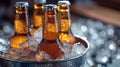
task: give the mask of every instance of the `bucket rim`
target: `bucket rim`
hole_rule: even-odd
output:
[[[7,58],[4,58],[0,57],[0,60],[4,60],[17,63],[36,63],[43,64],[54,63],[65,62],[73,60],[79,58],[83,56],[87,53],[90,48],[90,45],[87,39],[83,37],[80,37],[76,35],[74,35],[75,37],[79,39],[83,42],[85,43],[83,44],[82,42],[82,44],[87,46],[85,51],[83,53],[76,56],[75,57],[63,60],[59,60],[47,61],[40,61],[42,62],[36,61],[29,61],[19,60],[15,60]]]

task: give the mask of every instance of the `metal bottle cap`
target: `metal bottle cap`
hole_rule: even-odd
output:
[[[57,8],[57,5],[53,4],[47,4],[46,6],[45,4],[45,9],[52,10]]]
[[[34,0],[35,3],[44,3],[42,4],[46,3],[46,0]]]
[[[71,3],[67,0],[61,0],[63,1],[58,1],[58,5],[65,5],[63,4],[67,5],[71,5]]]
[[[29,5],[28,2],[16,2],[15,6],[26,7],[30,6]]]

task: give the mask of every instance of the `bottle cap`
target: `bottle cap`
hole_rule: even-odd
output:
[[[46,3],[46,0],[34,0],[35,3],[44,3],[42,4]]]
[[[30,6],[29,5],[28,2],[16,2],[15,6],[26,7]]]
[[[71,5],[71,3],[67,0],[61,0],[63,1],[58,1],[58,5]]]
[[[53,4],[47,4],[46,6],[45,4],[45,9],[52,10],[57,8],[57,5]]]

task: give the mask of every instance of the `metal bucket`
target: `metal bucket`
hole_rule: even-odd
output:
[[[84,62],[85,57],[84,56],[87,52],[90,46],[86,39],[80,38],[81,37],[76,37],[77,40],[83,44],[86,48],[86,50],[81,54],[77,56],[67,60],[52,61],[41,62],[29,61],[27,61],[13,60],[5,58],[0,58],[0,67],[80,67]]]

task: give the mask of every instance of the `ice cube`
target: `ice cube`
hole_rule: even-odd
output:
[[[115,54],[117,55],[115,56],[117,60],[120,60],[120,53],[117,53],[119,54]]]
[[[11,46],[10,45],[10,41],[7,39],[3,37],[1,39],[0,37],[0,42],[3,44],[7,47]]]
[[[109,57],[105,56],[101,57],[103,56],[99,56],[99,58],[97,55],[96,61],[99,63],[107,63],[109,59]]]
[[[11,59],[15,59],[16,60],[20,58],[19,54],[20,53],[16,51],[11,49],[10,51],[9,49],[9,53],[6,54],[6,58]]]
[[[19,55],[20,56],[24,57],[22,56],[28,56],[31,52],[32,51],[28,48],[23,48],[25,49],[21,49]]]
[[[29,37],[28,40],[24,41],[26,42],[21,43],[20,47],[23,48],[30,48],[31,51],[37,51],[38,45],[39,47],[40,42],[38,42],[35,38],[31,37]]]
[[[112,64],[111,64],[106,67],[120,67],[120,60],[114,60]]]
[[[4,58],[6,54],[7,53],[0,52],[0,57]]]
[[[28,40],[27,40],[19,45],[21,46],[19,47],[24,48],[28,48],[29,46]]]
[[[31,51],[37,51],[38,46],[30,45],[30,47],[29,47]]]
[[[71,52],[64,54],[64,59],[70,59],[76,57],[78,54],[72,51]]]
[[[92,60],[94,59],[90,57],[86,57],[86,63],[91,67],[93,67],[95,64],[94,60]]]
[[[102,46],[105,42],[103,38],[99,37],[95,40],[97,41],[95,42],[97,46]]]
[[[29,46],[32,51],[37,51],[37,49],[39,45],[42,40],[43,36],[42,33],[42,29],[38,28],[40,29],[38,29],[33,32],[32,33],[32,37],[29,37],[28,42]]]
[[[120,60],[120,48],[118,48],[115,55],[115,59]]]
[[[75,54],[77,53],[71,51],[71,52],[66,53],[63,55],[59,56],[56,60],[65,60],[73,58],[77,56],[79,54]]]
[[[38,37],[42,37],[42,29],[40,27],[38,30],[34,32],[34,36],[35,38]]]
[[[64,55],[62,55],[58,57],[54,60],[65,60],[66,59]]]
[[[43,36],[42,29],[40,28],[36,30],[35,28],[34,32],[31,33],[33,34],[31,34],[33,38],[35,38],[36,41],[40,43],[42,40]]]
[[[91,67],[86,61],[85,62],[81,67]]]
[[[18,59],[22,57],[27,57],[30,53],[31,52],[29,48],[21,49],[16,49],[13,48],[9,49],[9,51],[6,55],[7,58],[14,59]],[[15,56],[15,57],[14,58],[14,56]]]
[[[91,34],[97,34],[97,30],[93,28],[88,28],[89,34],[93,35]]]
[[[105,67],[101,64],[97,64],[97,67]]]
[[[98,34],[100,35],[98,36],[104,39],[108,38],[107,37],[107,32],[105,31],[100,31]]]
[[[51,61],[51,59],[49,55],[45,52],[43,51],[39,51],[36,55],[35,57],[37,61]]]
[[[67,53],[71,51],[71,50],[70,46],[71,48],[70,44],[66,43],[62,44],[64,45],[59,45],[59,47],[61,50],[62,51],[66,54]]]
[[[78,28],[77,30],[77,26],[74,24],[72,24],[72,26],[71,30],[74,35],[84,36]]]
[[[116,52],[117,48],[117,44],[112,40],[108,40],[105,45],[104,47],[109,50],[113,52]]]
[[[110,59],[109,59],[111,55],[110,56],[110,51],[108,50],[102,49],[98,51],[97,50],[97,54],[95,58],[96,62],[99,63],[103,64],[107,63]]]
[[[114,28],[114,26],[112,25],[107,25],[106,28],[106,32],[109,37],[113,37],[114,33],[115,33]]]
[[[72,51],[76,53],[77,54],[81,54],[85,51],[85,47],[79,42],[77,44],[76,42],[73,46]]]
[[[78,55],[83,53],[85,49],[86,48],[82,45],[81,44],[80,42],[76,43],[75,43],[72,48],[71,48],[70,44],[66,43],[65,42],[61,48],[60,46],[61,49],[64,53],[65,54],[60,57],[58,58],[61,59],[69,59],[77,56]]]
[[[35,39],[35,38],[29,37],[28,41],[29,47],[32,51],[37,51],[37,49],[40,43]]]
[[[7,53],[9,48],[10,47],[6,47],[3,43],[0,42],[0,52]]]
[[[98,38],[98,34],[96,33],[93,34],[89,37],[93,40],[96,40]]]
[[[88,31],[88,29],[86,25],[82,25],[81,27],[81,31],[82,31],[84,35],[87,35]]]

